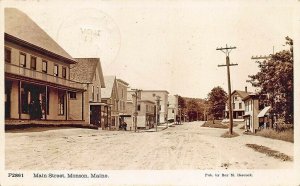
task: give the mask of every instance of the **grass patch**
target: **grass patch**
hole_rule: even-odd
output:
[[[214,124],[212,120],[208,120],[210,121],[207,121],[201,126],[204,127],[218,128],[222,128],[226,129],[229,127],[226,125],[221,123],[221,120],[215,120],[215,122]]]
[[[245,129],[245,126],[244,125],[239,128],[240,129]]]
[[[221,137],[226,138],[231,138],[239,136],[240,135],[234,132],[231,134],[230,135],[229,131],[225,132],[225,133],[221,135]]]
[[[210,121],[206,121],[202,126],[203,127],[218,128],[228,129],[229,127],[229,123],[224,123],[220,122],[223,120],[215,120],[215,122],[214,124],[212,120],[208,120]],[[233,127],[235,127],[239,124],[238,122],[234,122],[233,125]]]
[[[260,131],[259,131],[253,135],[255,135],[269,138],[281,140],[294,143],[294,133],[293,129],[291,129],[279,132],[276,131],[271,129],[264,129]]]
[[[293,161],[293,159],[289,156],[283,153],[281,153],[278,151],[276,151],[264,146],[255,144],[246,144],[246,146],[253,149],[258,152],[265,154],[268,156],[273,157],[277,159],[279,159],[283,161]]]

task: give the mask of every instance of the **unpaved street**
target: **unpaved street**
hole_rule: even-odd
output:
[[[182,125],[178,125],[159,132],[143,132],[135,133],[131,131],[108,131],[74,128],[64,129],[48,130],[37,132],[8,132],[4,135],[6,140],[5,159],[6,169],[86,169],[113,169],[128,169],[132,170],[137,169],[223,169],[259,169],[282,168],[293,168],[293,162],[285,162],[255,151],[245,146],[248,143],[262,145],[281,152],[293,157],[293,143],[276,140],[255,136],[243,135],[242,130],[237,127],[235,131],[240,133],[240,136],[233,138],[221,138],[220,135],[224,133],[227,129],[206,128],[201,126],[202,122],[193,122]]]

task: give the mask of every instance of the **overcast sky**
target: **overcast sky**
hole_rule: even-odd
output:
[[[238,66],[231,67],[232,89],[244,90],[244,86],[248,86],[248,90],[254,90],[247,81],[248,75],[256,73],[258,69],[255,61],[251,60],[251,55],[263,55],[272,54],[274,45],[275,52],[284,49],[289,49],[285,45],[285,35],[294,38],[296,18],[296,9],[293,3],[272,1],[271,3],[248,3],[236,1],[204,1],[200,2],[182,1],[145,2],[131,1],[124,2],[120,1],[98,1],[88,2],[76,1],[60,3],[51,3],[44,1],[28,1],[22,2],[18,1],[18,4],[7,2],[6,5],[17,7],[29,16],[68,52],[72,57],[100,57],[104,75],[115,75],[129,83],[132,88],[168,90],[172,94],[178,94],[184,96],[205,98],[212,88],[219,85],[227,92],[226,68],[218,68],[217,64],[225,64],[225,54],[215,49],[227,45],[238,47],[230,53],[230,59],[232,63],[238,63]]]

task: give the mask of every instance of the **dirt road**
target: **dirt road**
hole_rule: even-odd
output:
[[[110,170],[120,169],[124,170],[147,169],[159,170],[164,169],[258,169],[283,168],[293,168],[293,162],[285,162],[255,151],[245,146],[248,143],[262,145],[281,152],[293,157],[293,143],[270,139],[257,136],[241,135],[242,130],[237,127],[235,131],[239,132],[241,136],[233,138],[222,138],[219,136],[227,130],[201,127],[202,122],[193,122],[182,125],[178,125],[159,132],[142,132],[136,133],[129,131],[107,131],[75,128],[67,129],[48,130],[39,132],[27,132],[17,133],[7,132],[5,135],[6,157],[5,161],[6,169],[54,169],[58,170],[65,169],[101,169]]]

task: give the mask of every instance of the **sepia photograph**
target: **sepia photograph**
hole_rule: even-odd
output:
[[[76,1],[16,0],[12,1],[0,1],[3,39],[2,88],[3,109],[2,114],[3,175],[1,185],[29,185],[33,184],[56,185],[72,184],[87,185],[121,185],[125,184],[148,185],[299,185],[300,181],[296,176],[299,151],[296,147],[299,128],[295,123],[299,109],[295,103],[299,94],[297,83],[297,50],[300,30],[299,1],[237,1],[233,0],[205,1],[126,1],[110,0]]]

